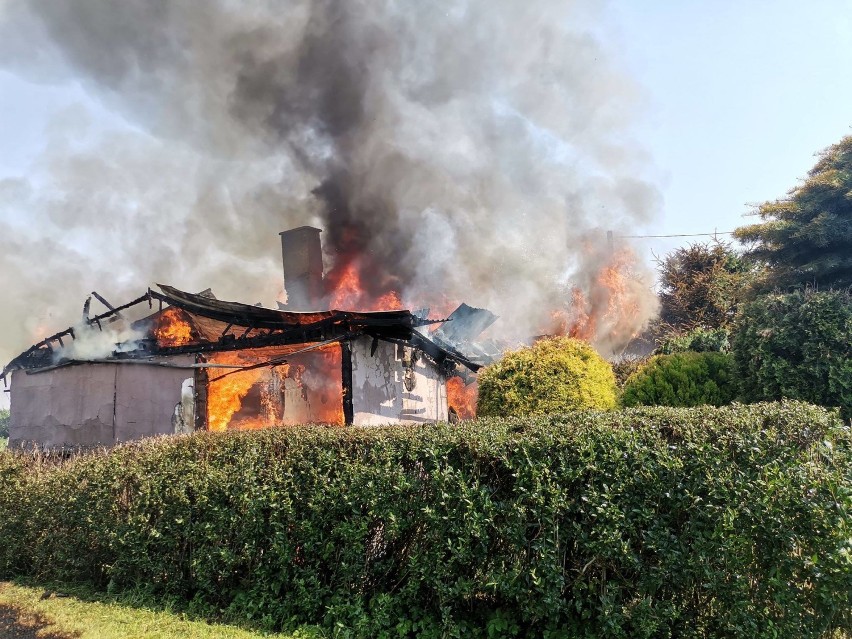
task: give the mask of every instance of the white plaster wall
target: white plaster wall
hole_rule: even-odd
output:
[[[174,434],[176,429],[174,418],[177,408],[184,401],[183,394],[184,382],[194,376],[193,369],[170,368],[137,364],[117,364],[115,376],[115,422],[114,439],[115,443],[129,441],[155,435]],[[194,354],[160,358],[174,365],[191,365],[195,360]]]
[[[379,425],[395,423],[421,423],[447,420],[448,413],[445,381],[433,364],[421,354],[413,366],[414,387],[409,391],[404,386],[405,366],[399,355],[397,344],[379,340],[374,356],[370,354],[373,341],[371,337],[361,337],[352,341],[352,378],[354,425]]]
[[[113,421],[116,366],[103,364],[87,364],[61,368],[33,375],[19,369],[12,374],[11,387],[10,447],[33,444],[48,448],[110,446],[114,441]]]
[[[110,446],[116,443],[159,434],[175,433],[174,417],[177,406],[187,399],[182,397],[183,383],[194,375],[192,370],[132,364],[91,363],[74,365],[34,374],[19,370],[12,374],[10,445],[14,447],[33,443],[45,448]],[[195,360],[193,355],[165,358],[175,364],[190,364]]]

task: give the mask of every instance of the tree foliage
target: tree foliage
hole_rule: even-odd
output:
[[[665,355],[684,352],[728,352],[730,348],[730,333],[728,328],[722,327],[710,329],[699,327],[684,333],[672,335],[664,338],[657,349],[657,353]]]
[[[823,406],[840,407],[846,417],[852,416],[852,296],[849,292],[804,290],[786,294],[764,295],[746,305],[736,327],[732,347],[741,387],[742,398],[747,402],[786,398],[803,400]]]
[[[640,368],[647,363],[649,357],[634,356],[632,357],[623,357],[611,363],[618,389],[623,390],[625,384],[630,377]]]
[[[652,358],[626,381],[622,398],[624,406],[650,405],[684,407],[707,405],[721,406],[734,400],[737,390],[736,380],[733,371],[733,363],[730,355],[717,352],[683,352],[670,355],[659,355]]]
[[[567,336],[540,340],[532,346],[506,353],[501,360],[483,369],[478,376],[479,390],[477,414],[481,416],[520,416],[533,414],[554,413],[580,409],[613,409],[616,404],[616,387],[612,367],[587,343]]]
[[[698,328],[713,329],[729,325],[755,276],[756,270],[753,263],[745,259],[728,245],[720,242],[692,244],[675,250],[660,261],[660,299],[661,305],[660,322],[672,332],[679,333]]]
[[[8,438],[9,434],[10,418],[10,414],[9,410],[4,409],[0,409],[0,438]]]
[[[852,285],[852,136],[848,136],[819,154],[819,160],[802,184],[791,190],[785,198],[764,203],[757,207],[756,214],[764,221],[736,229],[736,238],[750,245],[749,256],[767,265],[766,285],[783,289],[808,286],[823,288],[829,287],[842,288]]]

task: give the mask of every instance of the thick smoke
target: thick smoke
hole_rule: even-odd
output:
[[[413,308],[455,299],[494,310],[504,331],[529,336],[544,327],[553,308],[570,303],[570,287],[590,281],[599,260],[584,260],[583,242],[647,220],[657,205],[657,192],[637,177],[643,158],[630,141],[629,124],[638,99],[631,81],[614,66],[594,30],[602,19],[590,2],[558,0],[469,0],[446,4],[392,0],[121,0],[6,0],[0,3],[0,64],[23,77],[41,82],[75,82],[128,124],[112,135],[86,124],[83,113],[71,111],[49,133],[49,145],[28,177],[0,182],[0,265],[3,269],[0,354],[13,355],[39,333],[57,330],[89,290],[115,296],[136,295],[155,279],[196,291],[211,286],[219,296],[250,302],[273,300],[281,281],[276,232],[301,224],[321,225],[331,273],[354,260],[374,294],[396,289]],[[637,328],[654,309],[645,303]]]

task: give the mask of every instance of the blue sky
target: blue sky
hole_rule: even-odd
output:
[[[635,136],[650,153],[664,201],[660,216],[645,231],[656,234],[691,233],[730,230],[748,221],[741,216],[751,210],[750,204],[783,196],[815,164],[813,154],[852,132],[852,83],[848,82],[852,61],[852,1],[744,1],[682,2],[659,0],[652,2],[623,2],[611,6],[623,61],[643,88],[647,101]],[[643,243],[658,252],[683,243],[685,239]]]

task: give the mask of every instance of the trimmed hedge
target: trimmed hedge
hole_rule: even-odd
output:
[[[176,603],[198,614],[246,619],[269,628],[319,622],[341,637],[544,637],[548,638],[735,637],[819,637],[838,627],[850,629],[852,468],[852,434],[834,415],[804,404],[788,404],[696,409],[638,409],[521,420],[482,420],[455,426],[332,429],[298,428],[241,433],[199,434],[132,445],[51,467],[20,455],[0,454],[0,578],[21,577],[82,583],[114,592],[132,591]]]
[[[776,294],[761,296],[744,307],[735,326],[732,350],[741,382],[740,391],[743,400],[749,402],[776,400],[784,398],[801,400],[828,407],[840,407],[845,418],[852,418],[852,291],[820,291],[806,290],[787,294]]]
[[[482,417],[497,416],[523,416],[554,413],[582,409],[611,409],[616,407],[616,383],[612,367],[585,341],[568,337],[542,338],[530,346],[505,353],[498,361],[482,369],[478,375],[477,415]]]
[[[687,407],[707,404],[719,406],[733,402],[737,393],[737,383],[734,373],[732,356],[716,352],[683,352],[670,355],[660,355],[653,357],[628,378],[623,389],[622,402],[624,406],[672,406]]]

